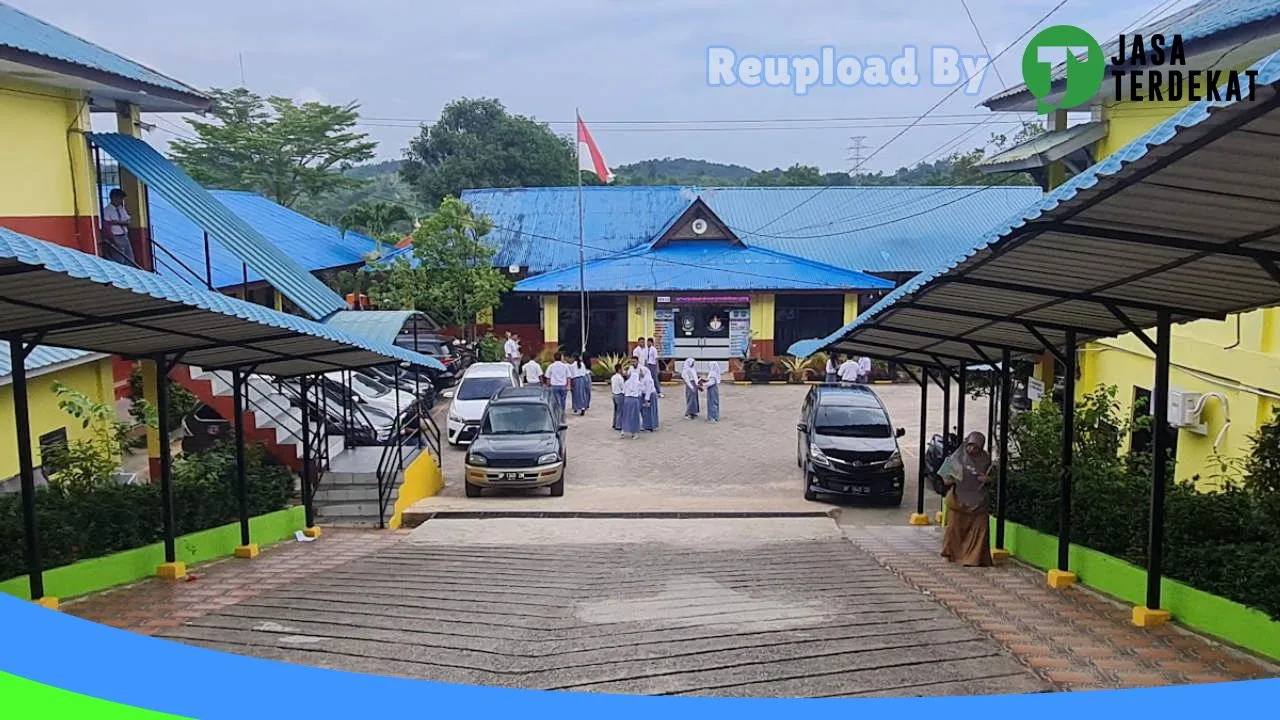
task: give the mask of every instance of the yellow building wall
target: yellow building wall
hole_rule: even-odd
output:
[[[83,438],[87,433],[77,421],[59,407],[57,397],[53,391],[53,385],[58,382],[80,391],[97,402],[114,403],[114,384],[111,359],[103,358],[28,378],[28,400],[31,428],[33,457],[37,466],[41,463],[38,440],[40,436],[66,427],[68,440]],[[12,384],[8,383],[0,387],[0,481],[19,474]]]
[[[858,301],[859,297],[856,293],[844,294],[843,313],[843,323],[847,324],[855,320],[859,313]]]
[[[80,93],[29,84],[0,75],[0,184],[0,217],[71,217],[78,213],[81,217],[97,215],[96,186],[86,140],[80,132],[89,129],[88,109]]]
[[[542,298],[542,325],[544,333],[544,343],[553,347],[558,346],[559,341],[558,318],[559,312],[557,295],[547,295]]]
[[[1206,436],[1184,429],[1179,432],[1176,463],[1176,478],[1187,479],[1200,475],[1202,488],[1211,488],[1214,482],[1205,476],[1218,472],[1214,456],[1238,457],[1250,451],[1250,438],[1261,424],[1270,419],[1280,397],[1280,309],[1270,308],[1228,317],[1225,321],[1205,320],[1174,326],[1171,339],[1171,389],[1205,393],[1220,393],[1226,400],[1226,409],[1220,400],[1210,399],[1201,417],[1208,427]],[[1154,357],[1145,345],[1131,334],[1088,344],[1082,351],[1080,393],[1088,392],[1100,386],[1116,386],[1125,414],[1131,412],[1134,386],[1151,390],[1154,373]],[[1098,161],[1121,148],[1187,105],[1183,103],[1113,103],[1103,108],[1109,134],[1096,147]],[[1214,443],[1226,423],[1228,409],[1230,424],[1215,452]]]
[[[655,300],[654,296],[644,295],[633,295],[628,297],[627,307],[628,321],[627,339],[629,343],[640,337],[648,338],[655,336],[655,323],[654,318]]]
[[[752,334],[751,341],[772,341],[774,337],[775,325],[775,299],[773,294],[762,293],[750,295],[750,329]]]

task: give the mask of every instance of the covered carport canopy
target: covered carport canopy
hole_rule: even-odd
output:
[[[1236,101],[1203,102],[1189,106],[1100,163],[1079,174],[1010,223],[1002,225],[958,259],[924,273],[887,296],[858,319],[826,338],[795,343],[789,351],[800,356],[823,350],[856,353],[950,372],[1001,358],[1000,468],[997,489],[996,549],[1002,549],[1006,501],[1011,357],[1050,352],[1063,364],[1064,398],[1075,398],[1076,350],[1081,341],[1133,332],[1155,355],[1152,409],[1157,429],[1168,422],[1170,325],[1280,304],[1280,111],[1280,52],[1255,64],[1256,93]],[[1170,478],[1168,433],[1154,434],[1146,606],[1134,609],[1134,623],[1146,626],[1169,618],[1160,608],[1165,490]],[[1074,402],[1063,402],[1058,567],[1050,572],[1050,584],[1059,588],[1075,580],[1069,562],[1074,433]],[[925,406],[922,402],[921,482],[923,486]],[[922,393],[927,387],[928,371],[921,379]]]
[[[34,346],[45,345],[153,360],[159,370],[154,386],[158,428],[168,428],[168,372],[178,363],[231,371],[236,439],[236,473],[243,558],[258,554],[250,542],[243,422],[243,377],[250,372],[285,377],[302,376],[301,420],[303,455],[302,497],[308,526],[312,526],[312,456],[306,376],[327,371],[397,363],[440,368],[433,358],[209,291],[195,288],[146,272],[0,228],[0,337],[8,342],[12,359],[13,399],[31,599],[54,604],[44,596],[25,363]],[[165,562],[157,571],[170,579],[185,576],[185,567],[177,561],[170,444],[158,443]]]
[[[933,365],[991,362],[992,352],[1007,349],[1016,355],[1043,353],[1046,344],[1060,349],[1074,330],[1077,341],[1113,336],[1157,325],[1159,312],[1167,311],[1173,323],[1213,317],[1280,303],[1280,132],[1280,57],[1276,54],[1257,64],[1257,91],[1253,100],[1193,104],[1106,159],[1067,182],[1013,221],[996,229],[960,258],[918,276],[890,294],[852,322],[824,339],[796,342],[789,352],[802,356],[821,350],[859,353],[905,363]]]
[[[292,376],[400,362],[441,369],[436,359],[325,325],[199,288],[25,236],[0,227],[0,337],[20,336],[33,343],[142,358],[181,355],[181,363],[213,369],[248,369],[265,375]]]

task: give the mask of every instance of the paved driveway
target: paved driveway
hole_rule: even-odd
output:
[[[565,497],[548,498],[546,490],[508,493],[467,500],[463,495],[463,450],[446,447],[444,454],[446,486],[440,496],[420,502],[406,519],[413,523],[437,513],[555,512],[610,513],[826,513],[838,507],[828,502],[810,503],[803,500],[801,475],[795,463],[797,438],[795,425],[807,386],[771,385],[725,385],[722,392],[722,422],[683,419],[679,387],[669,387],[660,407],[662,422],[658,432],[630,440],[621,439],[611,429],[609,398],[597,391],[595,407],[585,417],[569,416],[569,458]],[[902,524],[915,506],[915,477],[919,424],[919,388],[906,385],[874,386],[888,407],[892,421],[908,433],[901,440],[909,485],[902,507],[888,507],[849,501],[839,506],[841,523]],[[987,407],[985,400],[968,403],[968,427],[985,430]],[[935,385],[930,391],[930,434],[941,430],[941,392]],[[931,512],[939,508],[940,498],[930,491],[925,499]]]
[[[165,637],[228,651],[338,669],[495,686],[619,693],[791,697],[1034,692],[1048,687],[981,633],[907,585],[845,539],[828,518],[697,520],[583,519],[508,519],[433,520],[418,528],[407,541],[221,609],[163,633]]]

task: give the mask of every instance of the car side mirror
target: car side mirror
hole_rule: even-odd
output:
[[[904,428],[897,428],[896,433],[896,437],[900,438],[905,436],[906,432]]]

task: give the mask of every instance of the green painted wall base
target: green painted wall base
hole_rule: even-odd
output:
[[[1280,659],[1280,622],[1270,619],[1265,613],[1199,590],[1175,580],[1163,577],[1161,588],[1161,604],[1180,624],[1273,659]],[[1114,557],[1077,545],[1072,545],[1069,554],[1070,570],[1076,573],[1081,584],[1134,605],[1143,605],[1145,601],[1147,574],[1144,569]],[[1042,569],[1054,568],[1057,563],[1057,538],[1011,522],[1005,522],[1005,545],[1015,558]],[[992,537],[996,534],[992,517]]]
[[[137,581],[154,575],[158,565],[164,562],[164,547],[162,542],[47,570],[43,574],[46,595],[66,599]],[[239,523],[233,523],[179,537],[176,541],[177,560],[190,565],[232,555],[240,544]],[[305,526],[304,508],[294,507],[250,519],[251,538],[261,546],[291,537]],[[23,599],[30,599],[28,578],[24,575],[0,582],[0,592]]]

